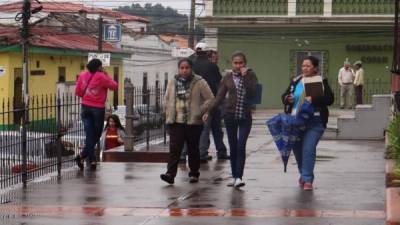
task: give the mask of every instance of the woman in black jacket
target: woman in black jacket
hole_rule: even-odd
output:
[[[334,100],[334,95],[328,83],[327,79],[323,79],[324,95],[319,97],[306,96],[304,90],[303,77],[308,77],[319,76],[318,71],[319,61],[316,57],[310,56],[303,59],[302,70],[302,74],[294,78],[291,82],[285,93],[282,96],[282,101],[285,106],[285,112],[294,115],[297,113],[300,108],[303,101],[309,101],[315,109],[314,117],[309,119],[306,124],[306,129],[298,141],[296,141],[293,151],[297,162],[300,175],[299,182],[300,187],[306,190],[313,190],[314,170],[316,155],[316,147],[325,130],[329,115],[328,106],[332,104]]]

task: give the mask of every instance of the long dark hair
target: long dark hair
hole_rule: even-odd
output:
[[[107,129],[109,126],[109,120],[112,119],[113,119],[114,123],[115,122],[117,129],[125,130],[121,123],[119,118],[118,115],[113,114],[109,116],[108,117],[106,121],[105,129]]]
[[[101,66],[102,68],[102,64],[101,60],[100,60],[96,58],[95,58],[88,62],[88,64],[86,66],[89,72],[93,74],[94,73],[95,73],[100,70]]]

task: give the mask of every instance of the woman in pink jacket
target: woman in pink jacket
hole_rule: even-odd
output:
[[[87,65],[87,71],[85,71],[80,74],[76,85],[75,94],[82,98],[81,105],[81,117],[83,122],[85,133],[85,145],[82,151],[75,159],[78,166],[81,170],[84,168],[84,160],[89,159],[91,169],[96,170],[96,158],[94,149],[101,136],[104,123],[105,109],[105,105],[108,89],[115,91],[118,89],[118,84],[113,80],[104,72],[102,70],[102,62],[98,59],[92,59]]]

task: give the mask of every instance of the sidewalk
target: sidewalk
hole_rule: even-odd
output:
[[[288,173],[284,173],[279,155],[270,136],[266,136],[266,129],[263,124],[267,116],[261,112],[256,114],[253,128],[248,143],[248,158],[246,164],[244,179],[247,185],[240,190],[227,187],[230,169],[229,162],[218,163],[214,160],[202,166],[200,183],[196,184],[188,184],[187,167],[182,165],[174,186],[168,186],[159,179],[159,174],[166,171],[166,164],[132,163],[103,163],[97,172],[72,170],[67,172],[60,183],[50,180],[45,182],[30,184],[27,190],[15,190],[7,196],[9,203],[0,204],[0,212],[1,224],[48,225],[58,224],[111,225],[139,224],[143,225],[182,224],[222,224],[237,225],[241,224],[252,225],[262,224],[275,225],[328,225],[382,225],[385,220],[384,203],[385,199],[384,142],[348,141],[322,140],[318,147],[318,160],[316,168],[315,191],[306,193],[297,187],[298,176],[292,156],[288,169]]]

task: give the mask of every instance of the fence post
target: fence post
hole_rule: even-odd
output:
[[[160,83],[158,79],[157,78],[155,85],[156,85],[155,90],[155,96],[156,94],[155,98],[156,102],[155,101],[156,107],[156,113],[160,113],[160,97],[161,99],[160,92],[161,94],[160,89]]]
[[[61,179],[61,170],[62,164],[61,143],[62,145],[61,139],[62,135],[61,114],[61,101],[60,94],[58,94],[58,98],[56,95],[57,101],[56,99],[57,115],[56,121],[57,123],[57,138],[56,142],[57,158],[57,178],[60,179]],[[62,99],[65,101],[65,98]]]
[[[147,104],[146,109],[147,107],[146,114],[146,149],[149,150],[149,148],[150,142],[149,144],[150,138],[150,130],[151,126],[150,121],[150,90],[148,89],[147,88],[146,93]]]
[[[29,99],[25,98],[23,102],[23,114],[21,122],[21,126],[22,152],[22,177],[23,188],[26,188],[27,186],[27,177],[28,179],[27,170],[27,133],[28,115]]]
[[[165,95],[166,89],[167,91],[168,79],[168,72],[165,72],[164,77],[164,84],[163,95]],[[163,126],[163,131],[164,145],[168,144],[167,143],[167,132],[165,120]],[[165,112],[163,112],[164,114],[165,116]],[[163,104],[165,104],[164,102]],[[166,117],[165,118],[166,120]]]
[[[126,116],[125,114],[126,120],[126,140],[124,141],[125,151],[127,152],[134,151],[134,143],[133,126],[134,112],[133,107],[134,101],[133,96],[134,98],[134,89],[133,85],[130,80],[131,79],[126,79],[124,83],[124,95],[126,106]]]

